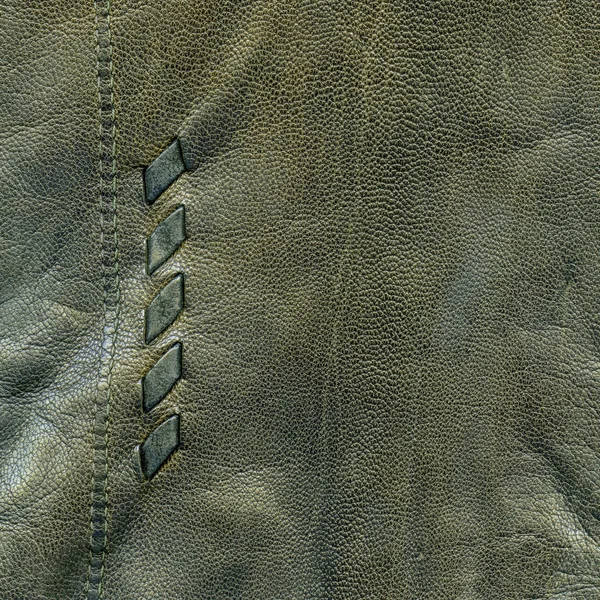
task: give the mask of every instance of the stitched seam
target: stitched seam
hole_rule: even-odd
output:
[[[114,105],[114,86],[112,56],[112,41],[110,17],[111,0],[95,0],[97,68],[97,80],[100,122],[99,126],[100,222],[100,254],[104,283],[103,303],[104,315],[99,362],[98,384],[96,389],[94,427],[94,456],[90,516],[90,546],[87,591],[88,600],[95,600],[101,597],[105,566],[105,557],[107,541],[108,501],[108,428],[110,412],[110,392],[115,353],[115,344],[119,326],[120,306],[119,254],[117,224],[116,181],[116,125]]]

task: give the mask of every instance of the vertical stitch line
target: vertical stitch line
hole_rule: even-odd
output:
[[[116,125],[114,103],[114,89],[110,8],[110,0],[95,0],[96,42],[98,76],[97,80],[100,123],[99,127],[100,227],[100,256],[103,273],[104,292],[103,297],[104,318],[98,370],[98,381],[95,400],[94,436],[94,459],[91,496],[90,521],[90,549],[87,594],[88,600],[97,600],[101,597],[105,566],[105,557],[107,541],[108,501],[108,427],[109,423],[111,378],[114,361],[116,336],[119,328],[120,304],[119,254],[118,243],[116,189]],[[110,171],[106,173],[106,163],[110,163]],[[105,175],[111,180],[108,186]],[[104,142],[108,136],[110,143]]]

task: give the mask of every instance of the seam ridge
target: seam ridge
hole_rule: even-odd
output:
[[[89,568],[87,582],[87,600],[101,599],[105,565],[105,557],[107,542],[108,501],[108,432],[110,411],[112,370],[114,365],[116,340],[119,327],[120,309],[119,251],[117,225],[116,174],[116,126],[114,102],[114,81],[113,77],[111,19],[110,14],[111,0],[95,0],[98,102],[99,106],[99,166],[100,186],[99,201],[100,223],[100,255],[103,274],[103,307],[104,313],[101,345],[98,360],[98,379],[95,399],[93,467],[91,490]]]

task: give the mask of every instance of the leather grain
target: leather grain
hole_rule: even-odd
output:
[[[0,558],[0,598],[10,600],[226,600],[589,600],[600,598],[600,196],[600,6],[596,0],[486,0],[386,2],[375,0],[88,0],[4,0],[0,9]],[[149,412],[142,410],[143,378],[175,342],[184,345],[180,379]],[[185,207],[185,241],[149,276],[146,240],[180,205]],[[147,339],[146,312],[170,281],[185,281],[185,292],[152,339]],[[182,150],[171,176],[149,205],[146,168],[177,140]],[[148,439],[153,453],[143,460],[154,477],[141,483],[134,454]],[[178,422],[178,448],[165,459],[174,437],[157,439],[157,426]]]

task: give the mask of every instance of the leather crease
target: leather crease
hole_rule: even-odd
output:
[[[104,275],[104,322],[100,354],[94,434],[94,468],[92,486],[91,510],[90,559],[87,595],[88,600],[94,600],[101,597],[107,535],[108,425],[110,409],[111,374],[114,363],[114,349],[119,323],[119,311],[120,295],[118,243],[116,221],[116,132],[114,105],[114,86],[112,68],[112,46],[110,16],[110,0],[98,0],[96,4],[96,27],[98,62],[98,93],[100,116],[100,208],[101,230],[101,256]]]

